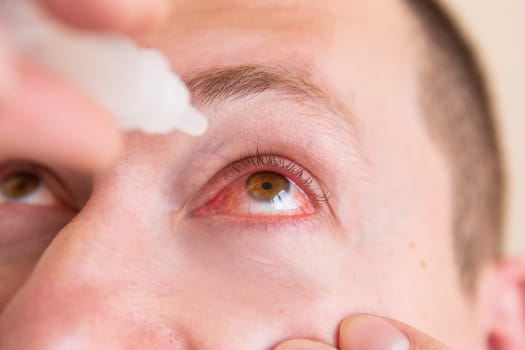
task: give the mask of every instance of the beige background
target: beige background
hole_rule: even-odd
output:
[[[510,188],[507,249],[512,254],[525,257],[525,129],[525,95],[523,87],[525,80],[525,0],[443,0],[463,23],[464,28],[477,45],[491,82],[497,109],[501,118],[501,128],[503,133],[504,145],[506,149],[509,173]]]

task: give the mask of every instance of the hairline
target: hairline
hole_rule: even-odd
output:
[[[466,291],[471,293],[475,293],[479,272],[483,265],[499,258],[502,251],[502,237],[504,229],[504,212],[505,188],[504,169],[495,116],[491,103],[491,98],[479,60],[474,49],[452,16],[434,0],[404,0],[408,7],[420,24],[419,41],[421,48],[422,64],[418,67],[420,102],[424,115],[424,123],[430,137],[447,160],[452,177],[451,194],[453,209],[453,228],[455,256],[459,266],[459,278]]]

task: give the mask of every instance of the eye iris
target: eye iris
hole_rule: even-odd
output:
[[[0,191],[2,195],[8,198],[13,199],[20,199],[30,194],[36,190],[40,186],[41,182],[38,176],[34,174],[28,173],[14,173],[5,178],[0,184]]]
[[[290,181],[283,176],[279,174],[271,172],[258,172],[249,177],[246,182],[246,192],[253,198],[260,201],[270,201],[283,192],[288,192],[290,187]]]

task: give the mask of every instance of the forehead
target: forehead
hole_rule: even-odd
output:
[[[347,1],[221,1],[186,1],[183,6],[177,7],[163,25],[141,39],[145,44],[160,48],[167,52],[176,70],[181,74],[212,65],[246,64],[291,61],[316,68],[330,78],[340,79],[341,69],[355,72],[367,67],[387,69],[385,63],[391,62],[390,67],[395,66],[399,69],[400,62],[406,62],[410,54],[407,49],[412,39],[412,20],[402,2],[397,0]],[[387,54],[388,60],[381,59]],[[376,57],[378,62],[372,62]]]
[[[353,123],[364,132],[368,129],[376,130],[392,117],[384,114],[384,110],[399,110],[397,124],[413,123],[417,106],[417,76],[416,72],[417,50],[414,44],[414,22],[403,2],[398,0],[346,1],[243,1],[201,1],[187,2],[175,9],[163,24],[138,40],[144,45],[162,50],[169,58],[175,71],[184,78],[191,77],[195,72],[204,71],[214,67],[226,67],[244,65],[294,66],[310,73],[310,80],[323,87],[336,99],[343,102],[352,113]]]

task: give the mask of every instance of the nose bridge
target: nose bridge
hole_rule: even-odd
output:
[[[161,204],[157,203],[157,190],[151,180],[144,181],[152,175],[139,169],[125,165],[118,167],[97,181],[90,199],[86,205],[70,224],[63,228],[43,256],[39,265],[44,265],[53,271],[55,280],[64,275],[69,279],[69,285],[79,277],[86,281],[108,279],[107,275],[115,278],[114,270],[122,269],[131,272],[137,267],[144,264],[148,242],[154,235],[159,239],[158,230],[161,225],[166,229],[169,225],[168,213],[161,210]],[[121,272],[119,280],[131,279],[134,274]]]
[[[150,242],[161,238],[159,232],[169,230],[169,214],[157,201],[155,181],[152,171],[142,168],[134,168],[128,163],[123,163],[96,181],[92,196],[86,206],[76,218],[60,232],[42,257],[30,278],[0,316],[0,350],[46,349],[114,349],[141,348],[183,349],[168,325],[155,315],[150,306],[155,304],[150,292],[141,287],[148,283],[155,285],[155,276],[143,272],[155,270],[150,264],[154,261],[156,244]]]

